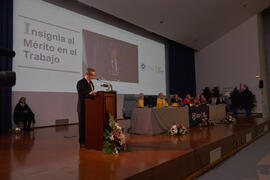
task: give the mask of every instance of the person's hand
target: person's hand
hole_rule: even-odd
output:
[[[95,96],[97,93],[96,91],[92,91],[88,94],[93,95]]]

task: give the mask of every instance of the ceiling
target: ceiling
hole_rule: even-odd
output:
[[[178,42],[192,48],[199,50],[205,47],[219,38],[249,18],[270,6],[270,0],[77,0],[80,2],[100,10],[124,20],[167,38]]]

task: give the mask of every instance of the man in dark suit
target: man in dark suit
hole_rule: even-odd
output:
[[[90,96],[95,96],[97,92],[95,91],[94,90],[94,86],[92,82],[92,81],[94,78],[96,73],[94,69],[90,68],[88,68],[85,70],[85,74],[84,78],[83,78],[77,82],[78,101],[77,109],[79,120],[79,142],[81,146],[85,146],[85,98],[92,97]]]

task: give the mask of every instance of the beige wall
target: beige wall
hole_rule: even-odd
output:
[[[27,92],[13,91],[12,94],[12,113],[20,97],[26,97],[26,102],[30,107],[35,114],[36,122],[35,127],[39,127],[55,125],[55,120],[60,119],[69,119],[69,124],[74,123],[78,123],[77,106],[77,93],[50,92]],[[120,94],[117,97],[117,118],[122,119],[123,117],[122,112],[124,96]]]
[[[77,109],[77,94],[75,93],[67,93],[45,92],[27,92],[13,91],[12,94],[12,103],[13,111],[20,97],[26,97],[26,102],[30,107],[35,114],[36,122],[35,127],[39,127],[46,126],[55,125],[55,120],[58,119],[69,119],[69,123],[76,123],[78,122]]]
[[[259,80],[255,76],[260,73],[259,49],[258,28],[258,16],[256,15],[246,21],[222,37],[205,48],[195,53],[196,80],[197,92],[202,92],[202,89],[207,86],[213,87],[218,85],[222,91],[224,87],[225,88],[233,87],[239,87],[240,83],[248,85],[251,90],[256,96],[257,102],[257,106],[254,112],[262,113],[262,98],[261,91],[258,87]]]

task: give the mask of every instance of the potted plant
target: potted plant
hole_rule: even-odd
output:
[[[212,91],[212,97],[219,98],[221,96],[220,91],[218,86],[217,86],[213,88]]]
[[[238,109],[242,108],[241,107],[241,96],[240,98],[241,94],[240,92],[237,88],[233,88],[235,89],[230,93],[231,106],[230,107],[233,111],[234,116],[237,116],[238,114]]]
[[[205,98],[206,98],[206,99],[208,103],[211,98],[212,98],[212,94],[209,87],[205,87],[203,90],[203,93],[202,93]]]
[[[252,115],[251,114],[252,109],[253,110],[256,105],[256,98],[254,94],[250,91],[248,87],[246,87],[244,91],[240,94],[242,94],[241,101],[241,105],[243,109],[245,109],[247,117],[248,116]]]

